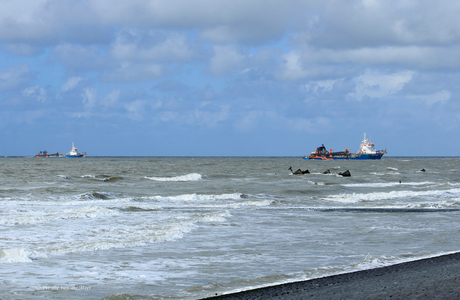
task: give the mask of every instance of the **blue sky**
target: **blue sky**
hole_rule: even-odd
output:
[[[357,151],[364,132],[379,149],[386,148],[389,155],[460,155],[459,127],[460,123],[459,79],[460,55],[460,1],[372,0],[327,1],[283,0],[168,0],[79,0],[6,0],[0,2],[0,155],[33,155],[40,150],[68,152],[72,143],[89,155],[202,156],[303,156],[322,144],[335,150]]]

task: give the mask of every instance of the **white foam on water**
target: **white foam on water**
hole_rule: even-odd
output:
[[[45,258],[46,256],[47,255],[34,253],[24,248],[9,248],[7,249],[1,249],[0,252],[0,263],[27,263],[32,262],[33,259],[41,258]]]
[[[248,201],[240,203],[238,203],[238,206],[242,207],[247,206],[251,206],[260,207],[269,206],[275,201],[273,200],[263,200],[259,201]]]
[[[206,202],[208,203],[199,202],[187,201],[191,203],[186,205],[183,203],[179,203],[178,205],[174,205],[170,203],[162,205],[157,205],[135,204],[119,207],[122,209],[133,210],[137,209],[149,211],[154,211],[161,210],[165,209],[164,206],[170,207],[187,208],[220,208],[227,209],[231,208],[235,209],[245,207],[261,207],[270,206],[275,200],[255,200],[253,201],[244,201],[228,203],[213,203]]]
[[[223,200],[237,200],[241,199],[242,194],[240,193],[224,194],[216,195],[212,194],[208,195],[204,194],[198,194],[195,193],[191,194],[186,194],[174,196],[151,196],[146,198],[159,201],[179,201],[177,200],[184,201],[202,201]]]
[[[157,181],[162,181],[166,182],[167,181],[178,182],[197,181],[201,180],[202,179],[202,175],[197,173],[191,173],[189,174],[180,176],[170,177],[143,177],[146,179]]]
[[[117,227],[103,228],[92,229],[91,233],[79,238],[74,238],[73,240],[61,241],[58,246],[45,246],[40,252],[56,255],[62,255],[74,252],[83,252],[104,250],[116,248],[132,248],[154,243],[159,243],[171,241],[183,238],[185,234],[191,232],[199,223],[216,222],[224,222],[226,217],[231,216],[227,210],[222,212],[203,214],[188,219],[178,218],[173,218],[166,222],[160,224],[129,226],[121,225]]]
[[[72,196],[48,197],[48,200],[37,200],[26,198],[28,197],[17,198],[18,200],[10,198],[4,198],[0,200],[0,205],[5,206],[36,206],[68,206],[91,205],[103,204],[116,203],[128,203],[132,201],[132,197],[127,197],[121,196],[111,193],[97,192],[103,199],[96,197],[93,192],[89,192],[78,195]],[[76,199],[74,200],[69,200],[70,199]]]
[[[332,195],[322,198],[326,200],[339,202],[346,203],[353,203],[365,201],[375,201],[392,199],[403,198],[423,197],[428,196],[443,196],[451,198],[460,195],[460,189],[450,189],[448,190],[439,190],[417,191],[396,191],[386,192],[364,193],[342,194]]]
[[[203,216],[198,219],[197,218],[197,222],[224,222],[226,221],[226,217],[230,217],[231,216],[230,212],[226,211],[224,212],[206,215]]]
[[[405,257],[383,256],[377,257],[367,256],[363,261],[353,264],[348,267],[351,271],[358,271],[378,268],[403,263],[425,259],[451,254],[457,253],[457,251],[450,251],[446,252],[436,252],[431,254],[421,255],[409,255]]]
[[[257,201],[247,201],[235,203],[231,203],[213,204],[203,204],[192,206],[189,207],[215,208],[227,208],[236,209],[240,208],[261,207],[266,207],[271,205],[274,201],[275,200],[261,200]]]
[[[118,207],[119,209],[132,210],[138,209],[139,210],[152,211],[161,210],[163,209],[162,206],[157,205],[141,204],[134,204],[134,203],[130,205],[125,205]]]
[[[9,212],[9,217],[0,219],[0,225],[17,225],[34,224],[41,223],[50,222],[58,220],[70,219],[87,218],[96,218],[100,217],[117,215],[120,213],[114,210],[96,206],[88,206],[80,208],[49,211],[42,211],[40,216],[34,211],[24,211],[16,212],[16,217],[14,212]]]
[[[437,202],[429,202],[411,203],[407,204],[407,207],[412,208],[429,208],[438,209],[449,208],[453,207],[457,208],[460,203],[460,198],[455,198],[451,199]]]
[[[383,182],[381,183],[362,183],[346,184],[342,184],[342,186],[349,187],[368,187],[372,188],[379,187],[384,187],[401,186],[405,186],[403,185],[409,186],[413,186],[430,185],[437,184],[433,182],[400,182],[402,183],[396,182]]]
[[[387,172],[370,172],[371,175],[381,176],[396,175],[400,175],[400,173],[395,171],[391,171]]]

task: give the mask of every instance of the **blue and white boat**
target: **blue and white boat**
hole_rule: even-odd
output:
[[[86,152],[79,153],[78,154],[77,149],[74,145],[74,143],[72,143],[72,150],[65,155],[65,157],[72,158],[84,157],[86,154]]]
[[[364,133],[364,138],[357,153],[353,153],[349,152],[348,147],[343,151],[337,152],[333,152],[331,148],[328,152],[324,144],[316,149],[316,150],[309,155],[306,155],[302,158],[307,159],[326,160],[347,159],[360,160],[377,159],[381,159],[383,155],[387,153],[386,149],[382,150],[375,150],[374,143],[370,143],[366,137],[366,133]]]

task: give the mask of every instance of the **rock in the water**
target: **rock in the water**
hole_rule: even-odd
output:
[[[298,169],[294,172],[291,166],[287,169],[289,170],[293,173],[292,174],[296,175],[309,174],[311,173],[307,170],[303,171],[300,169]]]
[[[344,177],[350,177],[351,175],[350,171],[348,170],[344,171],[346,172],[341,172],[338,174]]]

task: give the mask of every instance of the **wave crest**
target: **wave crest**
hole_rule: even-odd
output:
[[[202,175],[197,173],[192,173],[188,174],[179,176],[171,177],[143,177],[146,179],[157,181],[174,181],[178,182],[193,181],[197,181],[202,179]]]
[[[11,248],[7,249],[4,249],[0,250],[0,263],[23,263],[32,262],[33,259],[36,259],[40,257],[46,257],[46,255],[45,254],[39,255],[35,254],[28,250],[23,248]]]

